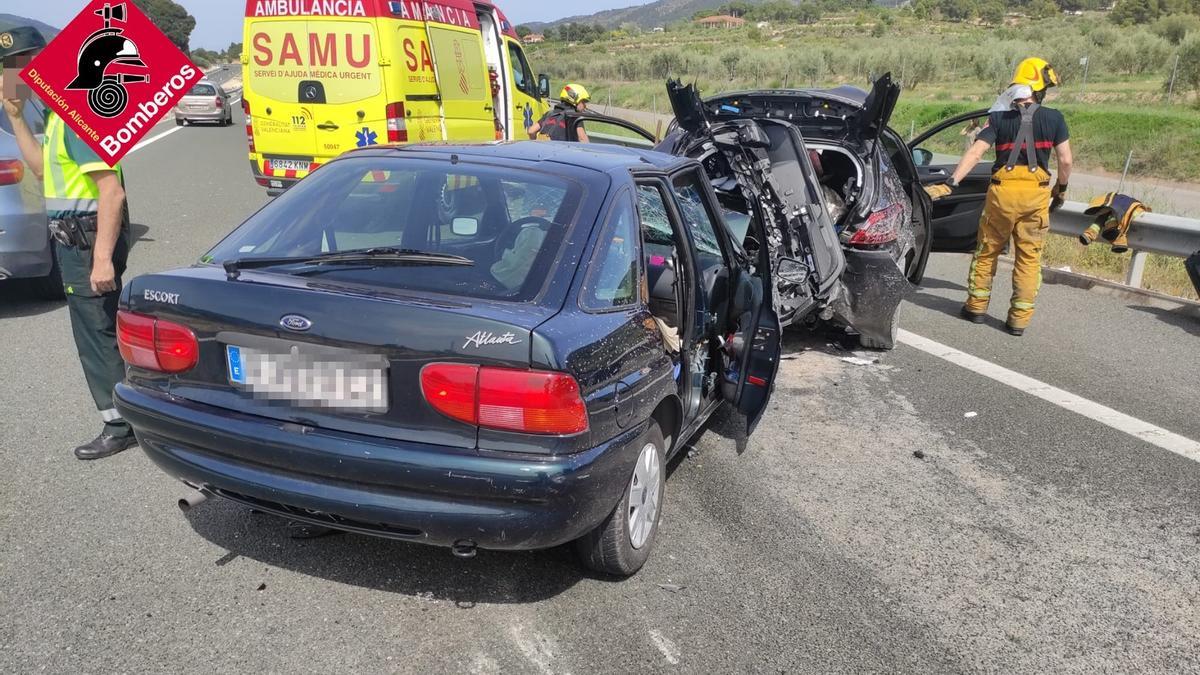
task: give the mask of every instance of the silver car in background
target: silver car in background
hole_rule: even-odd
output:
[[[0,114],[0,279],[24,279],[27,292],[41,299],[60,299],[64,297],[61,277],[51,244],[41,180],[30,171],[23,161],[7,115]],[[31,100],[26,103],[24,116],[31,129],[39,136],[44,133],[44,113],[41,103]],[[19,286],[7,286],[14,289]]]
[[[232,126],[233,120],[229,94],[218,84],[207,80],[201,80],[195,84],[176,106],[174,111],[176,126],[197,122],[214,122],[221,126]]]

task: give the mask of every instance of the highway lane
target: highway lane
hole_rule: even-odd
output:
[[[214,500],[182,517],[173,503],[183,490],[136,451],[90,465],[73,460],[69,449],[95,432],[94,413],[73,354],[64,308],[22,301],[0,288],[0,453],[7,461],[0,496],[0,670],[321,671],[624,672],[635,668],[652,671],[1111,671],[1182,672],[1199,670],[1200,514],[1197,464],[909,347],[886,353],[845,352],[816,336],[791,335],[771,411],[742,456],[717,428],[694,441],[694,454],[672,467],[661,540],[648,566],[631,581],[613,582],[582,575],[567,550],[455,559],[442,550],[350,535],[303,542],[288,539],[279,520]],[[967,262],[958,256],[936,256],[927,283],[904,309],[905,328],[1195,439],[1196,320],[1094,292],[1047,284],[1033,329],[1022,339],[954,318]],[[132,275],[188,264],[267,199],[249,177],[240,113],[235,127],[187,127],[137,151],[125,162],[137,242],[131,258]]]

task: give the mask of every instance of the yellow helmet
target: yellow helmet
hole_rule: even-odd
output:
[[[1034,92],[1040,92],[1052,87],[1059,85],[1059,79],[1053,68],[1046,60],[1036,57],[1029,57],[1019,63],[1013,76],[1011,84],[1029,85]]]
[[[560,94],[560,100],[573,106],[590,101],[590,95],[585,87],[579,84],[572,83],[565,85]]]

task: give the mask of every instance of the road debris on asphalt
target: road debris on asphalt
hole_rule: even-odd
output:
[[[657,584],[660,589],[675,593],[680,592],[686,588],[686,586],[667,583],[661,583]]]
[[[978,416],[978,412],[971,411],[964,414],[964,418],[970,419]]]
[[[843,357],[839,360],[853,365],[866,366],[877,364],[879,359],[866,359],[859,357]]]

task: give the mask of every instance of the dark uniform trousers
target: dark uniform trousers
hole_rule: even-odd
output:
[[[128,257],[129,241],[128,228],[122,227],[112,257],[116,278],[117,290],[99,295],[92,291],[90,280],[92,265],[92,251],[64,245],[56,241],[55,248],[62,274],[74,339],[87,383],[95,403],[105,420],[105,433],[119,437],[129,436],[132,432],[128,424],[116,416],[113,398],[113,389],[125,376],[125,367],[117,345],[116,334],[116,317],[121,287],[121,278],[125,271]],[[94,238],[94,232],[88,235]]]

